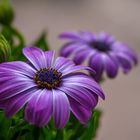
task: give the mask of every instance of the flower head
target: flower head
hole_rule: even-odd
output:
[[[92,109],[97,105],[98,100],[98,96],[104,99],[104,94],[102,90],[98,84],[92,79],[87,75],[81,72],[77,72],[80,70],[87,70],[94,71],[90,68],[85,66],[77,66],[70,60],[66,58],[60,57],[54,59],[54,51],[50,51],[44,52],[40,49],[35,47],[27,47],[23,49],[23,53],[29,62],[27,63],[19,61],[11,62],[0,64],[0,76],[1,74],[0,81],[0,108],[4,109],[6,113],[7,117],[11,117],[17,112],[25,105],[25,116],[26,120],[33,124],[37,125],[41,127],[47,124],[52,117],[53,117],[56,127],[60,128],[64,127],[69,119],[70,111],[74,114],[81,123],[86,123],[89,119],[92,113]]]
[[[119,67],[123,67],[122,68],[124,72],[125,73],[129,72],[132,68],[132,66],[137,64],[138,58],[137,60],[137,56],[133,50],[127,47],[127,45],[125,44],[115,40],[115,38],[108,34],[104,32],[102,32],[97,35],[93,33],[89,32],[81,32],[75,33],[69,32],[65,32],[61,34],[60,33],[60,38],[64,38],[72,40],[69,43],[65,44],[63,48],[61,50],[61,55],[65,57],[67,57],[71,54],[73,53],[74,55],[74,61],[76,64],[80,64],[84,62],[87,58],[88,60],[89,66],[95,70],[96,71],[96,75],[94,75],[94,78],[98,81],[100,81],[103,75],[103,72],[106,71],[108,77],[113,78],[117,75]]]

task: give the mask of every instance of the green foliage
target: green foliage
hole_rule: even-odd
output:
[[[14,12],[9,0],[0,0],[0,23],[4,25],[10,25],[12,22],[14,18]]]
[[[22,50],[24,46],[25,48],[25,41],[23,35],[15,28],[11,26],[3,26],[1,33],[3,34],[10,44],[11,48],[11,52],[12,54],[10,60],[10,61],[17,60],[25,60],[22,54]]]
[[[101,111],[97,110],[95,110],[91,119],[87,125],[87,127],[84,134],[83,135],[80,139],[81,140],[93,140],[93,138],[95,138],[97,134],[97,131],[99,127],[101,114]]]
[[[93,140],[93,138],[95,138],[97,134],[97,131],[99,127],[101,115],[101,111],[99,110],[94,110],[93,114],[90,120],[89,121],[86,125],[83,125],[75,120],[74,124],[71,128],[72,130],[71,134],[72,133],[69,138],[68,140]]]
[[[12,124],[11,120],[6,119],[5,115],[4,115],[3,111],[0,111],[0,140],[6,140],[7,138],[6,139],[8,131],[11,126],[11,122]]]
[[[44,51],[48,51],[49,50],[48,39],[47,41],[47,36],[46,32],[43,32],[38,39],[37,38],[34,44],[33,42],[34,45],[44,50]]]
[[[18,114],[11,119],[6,119],[3,112],[1,110],[0,115],[0,140],[2,139],[3,140],[37,140],[93,140],[97,134],[97,131],[100,123],[101,111],[97,110],[94,111],[93,115],[89,121],[88,124],[84,125],[83,125],[72,115],[71,114],[70,120],[66,126],[62,129],[56,129],[53,123],[53,120],[50,121],[48,125],[42,128],[36,127],[38,126],[31,125],[23,119],[23,110],[21,110]]]
[[[5,38],[1,33],[0,35],[0,63],[3,62],[5,62],[9,60],[11,55],[11,49],[9,44]]]

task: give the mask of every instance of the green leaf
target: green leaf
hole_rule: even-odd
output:
[[[6,140],[7,133],[11,125],[11,120],[6,118],[3,111],[0,111],[0,140]]]
[[[48,51],[49,50],[48,39],[47,41],[47,36],[46,32],[43,32],[40,36],[35,42],[34,44],[33,42],[34,45],[44,50],[44,51]]]
[[[98,128],[99,128],[100,121],[101,115],[101,111],[99,110],[94,110],[94,111],[93,115],[91,119],[87,125],[87,128],[84,134],[80,139],[81,140],[92,140],[96,137]]]
[[[56,140],[63,140],[64,139],[63,130],[64,129],[57,129],[57,133],[55,139]]]
[[[5,62],[9,60],[11,55],[11,48],[9,44],[5,38],[1,33],[0,36],[0,63]]]
[[[22,53],[22,50],[25,46],[25,41],[23,36],[21,32],[19,32],[16,28],[9,26],[3,26],[2,30],[1,32],[10,44],[11,48],[12,55],[11,56],[10,61],[19,60],[25,60],[25,59]]]
[[[67,136],[67,139],[70,140],[78,140],[79,138],[83,133],[86,129],[85,125],[81,124],[75,117],[72,113],[70,119],[70,120],[66,127],[66,132],[65,136]]]

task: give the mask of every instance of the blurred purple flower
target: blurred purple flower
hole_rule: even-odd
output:
[[[87,58],[88,60],[89,66],[95,70],[96,71],[96,75],[94,75],[95,80],[100,81],[103,75],[103,72],[106,71],[108,77],[113,78],[117,75],[119,67],[122,67],[124,73],[128,73],[132,68],[132,66],[137,64],[138,60],[137,56],[133,50],[127,47],[127,45],[115,40],[112,36],[104,32],[102,32],[97,35],[93,33],[89,32],[77,32],[79,33],[73,32],[63,32],[65,33],[61,33],[59,37],[62,38],[66,39],[70,39],[70,42],[64,45],[64,46],[61,50],[60,55],[66,57],[67,57],[71,54],[74,54],[74,61],[76,64],[80,64],[84,62]]]
[[[70,111],[74,114],[81,123],[86,123],[89,119],[92,113],[92,109],[97,105],[99,95],[103,100],[105,97],[103,91],[97,83],[87,75],[81,72],[76,71],[83,70],[87,70],[94,71],[90,68],[85,66],[77,66],[70,60],[66,58],[58,57],[54,62],[54,51],[50,51],[44,52],[40,49],[35,47],[27,47],[23,49],[23,53],[29,61],[28,64],[24,62],[19,61],[11,62],[0,64],[0,108],[4,109],[7,117],[11,117],[17,112],[24,106],[26,105],[25,112],[25,117],[27,121],[40,127],[46,125],[53,116],[56,127],[60,128],[64,127],[69,119]]]

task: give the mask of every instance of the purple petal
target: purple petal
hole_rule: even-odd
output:
[[[85,45],[81,44],[83,43],[78,43],[70,42],[72,43],[65,44],[63,48],[61,49],[60,54],[60,55],[64,57],[68,57],[69,55],[78,51],[83,48],[85,48]]]
[[[13,97],[7,100],[5,100],[5,104],[6,116],[9,117],[13,116],[15,114],[29,101],[34,94],[34,92],[38,89],[35,89],[31,90],[25,91],[16,96]]]
[[[89,91],[84,88],[79,88],[79,87],[77,88],[76,86],[70,87],[66,86],[68,87],[61,86],[60,90],[61,90],[67,94],[69,96],[80,103],[81,104],[86,108],[89,109],[87,108],[93,109],[97,104],[98,100],[98,96],[96,94],[94,95],[89,92]]]
[[[69,67],[71,67],[75,65],[73,61],[72,61],[67,58],[62,57],[58,57],[55,62],[54,67],[56,69],[61,72],[65,69]]]
[[[42,68],[46,68],[47,67],[46,63],[47,65],[46,60],[46,58],[43,51],[40,49],[36,47],[27,47],[23,49],[23,53],[25,56],[32,64],[37,70],[40,70]]]
[[[74,62],[79,65],[80,64],[81,64],[92,55],[95,53],[94,51],[88,48],[84,49],[82,49],[77,52],[76,53],[74,58]]]
[[[6,82],[15,80],[15,81],[19,80],[20,81],[27,81],[27,80],[31,81],[31,79],[26,76],[16,73],[14,73],[8,70],[3,70],[3,72],[0,72],[1,77],[0,80],[0,84],[2,84]]]
[[[125,45],[121,45],[123,46],[123,50],[122,48],[118,53],[121,52],[125,54],[126,56],[127,54],[127,58],[128,56],[135,65],[138,63],[138,57],[136,53],[130,48]]]
[[[132,51],[127,51],[126,54],[133,62],[135,65],[138,64],[138,56]]]
[[[53,96],[52,91],[44,89],[45,90],[40,90],[36,93],[33,93],[34,95],[29,102],[26,107],[25,114],[26,120],[27,120],[32,123],[37,125],[37,126],[41,127],[47,124],[49,121],[52,115],[53,111]]]
[[[45,53],[45,57],[47,64],[46,68],[47,67],[51,67],[53,63],[54,59],[55,51],[46,51]]]
[[[132,62],[130,58],[126,55],[122,53],[117,53],[116,55],[118,59],[118,61],[119,61],[121,66],[123,69],[124,73],[128,73],[132,68]]]
[[[0,72],[6,72],[7,70],[7,73],[12,72],[14,75],[15,73],[24,75],[28,76],[32,78],[34,75],[36,71],[36,70],[31,67],[31,66],[24,62],[16,61],[12,62],[9,62],[0,64]]]
[[[83,107],[80,103],[75,100],[71,98],[69,98],[71,110],[76,117],[80,122],[84,124],[87,123],[87,122],[90,118],[92,114],[92,111],[89,109]]]
[[[99,34],[97,38],[98,40],[103,41],[109,44],[111,44],[115,42],[115,38],[109,34],[105,33],[106,32],[103,32],[99,33]]]
[[[137,55],[131,48],[127,47],[127,45],[120,42],[116,42],[114,43],[113,43],[112,47],[112,51],[117,54],[120,53],[124,54],[124,56],[125,54],[127,58],[125,58],[130,60],[128,61],[132,61],[135,65],[136,64],[138,63],[138,59]]]
[[[12,97],[16,95],[20,94],[20,93],[32,88],[36,87],[37,86],[34,82],[30,81],[26,80],[28,81],[22,81],[13,79],[11,84],[11,81],[6,81],[1,84],[0,85],[0,100],[4,100]]]
[[[102,58],[100,53],[98,53],[94,55],[90,58],[89,65],[90,67],[95,70],[96,74],[94,75],[92,75],[96,81],[100,81],[100,80],[102,77],[103,72],[104,68],[103,61],[102,63]]]
[[[123,52],[121,51],[125,52],[130,51],[131,52],[132,51],[133,53],[133,50],[128,47],[123,43],[118,41],[117,41],[113,43],[111,47],[112,51],[117,52]]]
[[[138,59],[137,54],[133,51],[134,50],[130,48],[125,44],[120,42],[117,42],[113,43],[112,47],[112,51],[115,53],[123,53],[129,57],[134,63],[135,64],[136,64],[138,63]]]
[[[59,90],[53,90],[53,115],[55,124],[57,128],[63,128],[69,119],[70,113],[70,105],[67,97],[64,92],[63,92]]]
[[[96,35],[94,33],[87,31],[80,31],[79,34],[81,35],[82,39],[86,41],[86,42],[90,42],[95,40],[96,39]]]
[[[102,54],[102,60],[104,64],[104,67],[108,76],[108,77],[113,78],[117,75],[118,71],[118,67],[119,68],[117,63],[116,63],[115,59],[112,59],[114,58],[110,56],[105,54]]]
[[[75,32],[64,32],[60,34],[59,37],[59,38],[66,39],[77,40],[81,40],[81,38],[80,34],[79,34]]]
[[[93,74],[97,73],[91,68],[86,66],[78,65],[77,66],[69,67],[68,67],[62,71],[64,77],[65,76],[68,74],[70,74],[77,71],[83,70],[87,70],[93,73]]]
[[[88,76],[82,75],[77,76],[79,75],[74,76],[74,75],[72,76],[68,76],[70,77],[63,78],[63,85],[67,87],[68,85],[68,87],[72,86],[70,87],[76,86],[82,88],[80,87],[84,88],[83,87],[91,91],[92,91],[92,93],[96,94],[102,98],[103,99],[105,99],[105,96],[100,86],[92,79],[87,77]]]

